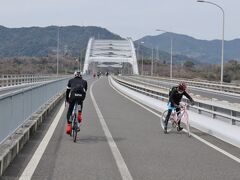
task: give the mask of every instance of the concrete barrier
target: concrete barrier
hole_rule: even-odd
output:
[[[14,159],[21,150],[32,135],[34,135],[37,130],[42,123],[47,117],[52,110],[65,96],[65,90],[57,95],[45,104],[25,122],[24,121],[23,125],[19,128],[1,144],[0,145],[0,176],[1,176],[9,165]]]

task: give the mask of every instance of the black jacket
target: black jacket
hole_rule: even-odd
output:
[[[179,104],[181,100],[183,95],[188,98],[192,103],[193,101],[193,100],[189,94],[185,91],[182,93],[178,93],[178,87],[174,87],[173,86],[172,91],[169,97],[169,102],[171,102],[173,104],[179,105]]]
[[[85,92],[87,92],[88,84],[87,86],[87,81],[83,79],[81,78],[83,77],[76,77],[74,78],[69,80],[68,82],[66,94],[66,99],[68,102],[69,98],[69,94],[71,90],[72,89],[73,89],[79,85],[79,84],[83,86],[81,87],[83,87]]]

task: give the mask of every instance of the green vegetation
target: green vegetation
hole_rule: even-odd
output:
[[[43,28],[38,27],[20,28],[7,28],[0,25],[0,57],[21,57],[25,56],[32,57],[42,57],[47,56],[51,54],[56,54],[57,48],[57,38],[58,26],[51,26]],[[110,32],[106,29],[98,27],[90,26],[86,27],[74,26],[68,26],[64,27],[59,27],[59,35],[60,39],[59,44],[60,51],[68,55],[75,56],[79,56],[80,49],[86,49],[89,38],[92,37],[104,39],[121,39],[121,37]]]
[[[0,74],[56,74],[57,64],[57,57],[55,56],[48,56],[46,57],[28,57],[8,58],[0,59]],[[60,74],[73,73],[74,69],[78,69],[79,64],[77,60],[71,57],[67,56],[60,56],[59,59],[59,72]]]
[[[192,37],[180,34],[170,33],[162,33],[162,34],[155,36],[146,36],[134,42],[137,44],[141,42],[144,42],[144,46],[150,49],[153,47],[154,48],[158,47],[161,50],[166,52],[170,52],[170,40],[172,37],[173,41],[173,54],[176,55],[183,55],[196,60],[197,61],[201,63],[213,64],[220,63],[221,57],[221,40],[210,40],[212,41],[202,40],[196,39]],[[240,58],[240,50],[239,52],[240,44],[240,38],[228,41],[225,41],[224,46],[224,56],[225,62],[231,59],[238,57],[237,61],[240,61],[239,56]],[[175,59],[177,58],[172,58]]]
[[[147,36],[135,42],[135,45],[140,73],[142,68],[141,64],[143,59],[144,68],[142,73],[150,75],[151,67],[151,62],[152,54],[154,59],[153,75],[169,77],[170,71],[170,55],[168,52],[170,49],[170,37],[173,37],[173,77],[186,78],[199,78],[214,81],[220,81],[220,65],[213,63],[220,63],[220,41],[204,41],[195,39],[184,35],[164,33],[158,36]],[[58,31],[58,26],[51,26],[43,28],[38,27],[22,28],[7,28],[0,25],[0,74],[56,74],[57,33]],[[59,73],[65,73],[72,72],[79,67],[79,62],[75,59],[80,56],[82,63],[89,38],[92,37],[103,39],[121,39],[119,35],[114,34],[103,28],[91,26],[86,27],[72,26],[59,27],[60,36],[59,49]],[[240,79],[240,65],[238,60],[231,60],[224,63],[224,82],[231,82]],[[240,57],[239,51],[240,39],[225,42],[225,59],[234,59],[231,57]],[[131,67],[124,65],[127,70],[122,73],[131,73]],[[144,40],[144,44],[139,43]],[[155,48],[158,47],[158,52]],[[153,46],[154,48],[152,53]]]
[[[221,67],[220,65],[200,64],[194,64],[193,62],[189,61],[185,61],[182,65],[178,64],[173,64],[173,77],[179,78],[196,79],[203,79],[211,81],[220,81],[220,77]],[[239,62],[235,60],[231,60],[224,64],[224,74],[223,81],[229,83],[233,81],[239,81],[240,79],[240,62]],[[154,61],[153,70],[154,76],[160,76],[169,77],[170,75],[170,66],[169,64],[165,64],[160,61]],[[143,63],[143,71],[145,75],[150,75],[151,69],[151,60],[144,60]],[[142,61],[138,61],[140,73],[141,73]]]

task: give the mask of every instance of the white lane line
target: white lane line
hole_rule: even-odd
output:
[[[110,77],[108,80],[109,81],[109,85],[117,92],[121,95],[133,102],[145,109],[146,109],[155,115],[161,118],[161,115],[160,115],[152,110],[148,108],[144,105],[133,99],[121,92],[114,87],[113,86],[110,81]]]
[[[220,148],[209,142],[200,137],[195,134],[190,132],[191,136],[192,136],[203,143],[212,148],[228,157],[237,162],[240,163],[240,159],[237,157]],[[137,104],[143,108],[149,111],[160,118],[162,118],[160,117],[162,116],[157,113],[153,111],[144,105],[143,105],[127,96],[118,90],[114,87],[112,85],[109,80],[109,82],[110,86],[117,92],[121,95],[133,102]],[[186,132],[188,131],[184,129],[184,132]]]
[[[110,148],[116,162],[118,168],[123,180],[133,180],[133,179],[130,173],[122,156],[111,134],[106,123],[100,110],[97,104],[92,92],[92,88],[96,81],[91,85],[90,90],[90,95],[95,108],[99,119],[103,130],[108,142]]]
[[[59,111],[55,117],[52,123],[43,139],[39,145],[31,159],[26,167],[23,172],[19,179],[20,180],[30,180],[41,158],[55,130],[63,112],[65,107],[65,104],[63,103]]]
[[[196,135],[192,133],[189,133],[198,140],[209,146],[214,149],[230,158],[235,161],[239,163],[240,163],[240,159],[237,157],[218,147],[207,141]]]

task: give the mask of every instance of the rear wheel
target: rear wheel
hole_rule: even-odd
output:
[[[164,130],[165,124],[165,120],[168,113],[168,110],[167,110],[165,111],[164,111],[161,118],[160,119],[160,123],[163,130]],[[168,122],[167,131],[168,132],[170,132],[172,129],[172,119],[171,121],[172,116],[171,115]]]
[[[76,142],[77,136],[77,124],[75,120],[73,130],[73,141]]]

